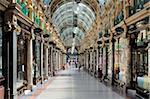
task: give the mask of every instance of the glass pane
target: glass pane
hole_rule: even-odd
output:
[[[25,58],[24,60],[25,56],[25,41],[20,37],[22,36],[18,36],[17,40],[18,38],[17,45],[17,88],[21,86],[22,86],[24,78],[24,74],[25,70],[24,71],[25,63]]]
[[[40,68],[41,64],[39,63],[41,63],[40,58],[41,54],[40,56],[40,42],[37,42],[36,45],[35,49],[36,55],[36,65],[37,63],[36,72],[36,77],[39,77],[40,75]]]

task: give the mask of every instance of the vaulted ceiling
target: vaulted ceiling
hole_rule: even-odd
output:
[[[94,23],[96,19],[99,14],[99,6],[100,2],[103,2],[104,0],[68,0],[44,0],[44,3],[48,5],[48,9],[46,13],[47,13],[50,18],[52,23],[56,30],[59,34],[60,37],[64,42],[66,46],[71,46],[73,42],[73,39],[75,39],[75,43],[77,47],[78,46],[85,35],[91,27],[93,23]]]

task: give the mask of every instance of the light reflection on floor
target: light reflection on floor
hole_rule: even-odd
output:
[[[86,73],[81,71],[79,73],[78,69],[72,68],[67,69],[69,70],[62,71],[59,73],[57,78],[49,85],[47,89],[38,96],[37,99],[126,99],[122,97],[115,92],[114,92],[109,88],[102,84],[97,80]]]

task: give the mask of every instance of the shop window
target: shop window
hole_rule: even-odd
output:
[[[41,52],[40,49],[41,51],[41,46],[39,41],[34,41],[33,48],[34,46],[33,50],[34,48],[33,53],[34,53],[35,65],[33,65],[33,69],[34,69],[33,73],[33,77],[37,77],[36,78],[40,76],[40,71],[41,67],[40,69],[41,63],[41,58],[40,60],[41,56]]]
[[[26,52],[25,48],[26,50],[25,42],[22,37],[23,36],[18,36],[17,41],[18,39],[17,44],[17,87],[18,87],[22,86],[24,78],[25,74],[24,76],[25,70],[25,65],[26,61],[25,63],[26,59],[25,61],[25,53],[26,55],[25,51]]]
[[[147,32],[146,30],[144,30],[140,31],[137,35],[137,37],[134,42],[134,46],[135,45],[137,46],[133,47],[132,54],[132,61],[133,67],[132,65],[133,71],[132,73],[133,75],[132,79],[134,79],[135,77],[138,87],[146,89],[149,87],[147,87],[148,79],[148,48],[147,50],[148,45],[147,40],[148,40],[147,35],[148,37]]]

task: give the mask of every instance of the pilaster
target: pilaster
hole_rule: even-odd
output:
[[[46,44],[45,49],[45,57],[44,55],[45,59],[44,57],[45,61],[44,59],[45,71],[46,76],[45,74],[46,78],[48,78],[48,46]]]
[[[33,55],[32,50],[32,39],[31,39],[27,41],[27,80],[29,89],[31,89],[31,88],[33,84],[33,78],[32,75],[33,77],[32,73],[33,69],[32,64]]]
[[[43,43],[44,43],[43,39],[43,35],[41,35],[41,40],[42,38],[41,45],[41,51],[40,49],[41,53],[41,63],[40,72],[41,80],[41,84],[43,81],[43,48],[44,50]]]

